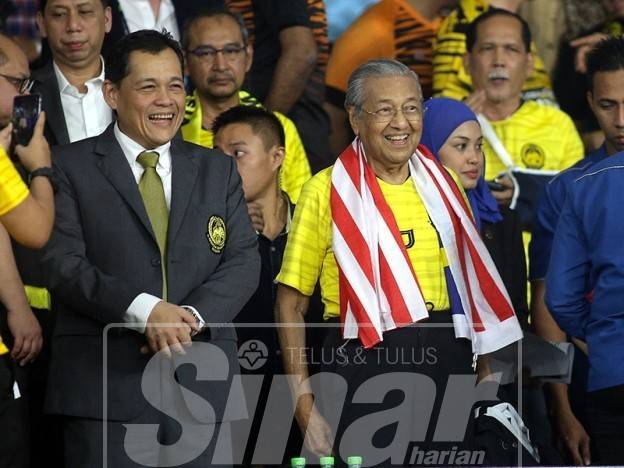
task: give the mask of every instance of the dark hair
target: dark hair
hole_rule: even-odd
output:
[[[48,0],[40,0],[39,3],[39,10],[42,14],[43,15],[45,11],[45,8],[47,4]],[[109,5],[109,4],[108,0],[100,0],[102,4],[103,8],[107,8]]]
[[[226,7],[222,6],[220,7],[206,7],[201,9],[185,21],[182,34],[182,47],[187,51],[190,41],[189,36],[191,27],[199,20],[207,18],[212,18],[221,16],[228,17],[235,21],[239,27],[244,46],[248,44],[248,32],[245,26],[244,20],[240,14],[231,11]]]
[[[529,24],[522,17],[517,14],[504,9],[490,7],[488,10],[480,15],[473,21],[469,24],[466,34],[466,48],[468,52],[472,52],[474,46],[477,40],[477,34],[479,25],[480,25],[489,19],[496,16],[505,16],[515,18],[521,24],[522,41],[525,47],[526,52],[530,51],[532,39]]]
[[[152,30],[140,30],[124,36],[116,42],[110,51],[106,61],[105,74],[105,78],[118,85],[130,72],[129,67],[129,62],[131,53],[136,51],[149,53],[155,55],[169,48],[174,51],[179,60],[182,73],[184,72],[184,58],[178,42],[173,39],[170,33],[165,31],[159,32]]]
[[[274,114],[260,107],[240,105],[229,109],[216,117],[212,127],[213,134],[216,135],[219,130],[230,124],[246,124],[250,126],[253,132],[262,139],[266,151],[276,145],[285,146],[285,134],[282,124]]]
[[[611,37],[601,41],[588,53],[586,58],[587,70],[587,78],[589,86],[589,90],[593,92],[593,83],[594,75],[599,72],[606,72],[624,70],[624,39],[620,37]]]

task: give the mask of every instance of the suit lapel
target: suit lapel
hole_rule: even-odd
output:
[[[101,156],[97,164],[103,174],[115,188],[124,200],[131,208],[145,227],[156,243],[156,239],[133,174],[126,158],[114,134],[114,124],[111,124],[104,133],[98,137],[95,147],[95,153]]]
[[[189,204],[196,180],[198,169],[197,165],[193,160],[193,156],[184,147],[183,142],[176,138],[173,138],[171,146],[172,176],[171,203],[168,231],[168,244],[171,245],[180,227]]]
[[[54,71],[52,62],[51,61],[41,70],[41,74],[37,77],[37,81],[40,83],[37,90],[42,96],[42,107],[46,114],[46,123],[52,131],[57,145],[70,144],[69,137],[59,91],[58,84]]]

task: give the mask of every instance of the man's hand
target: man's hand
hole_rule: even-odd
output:
[[[591,465],[590,448],[590,440],[588,435],[582,426],[570,410],[556,412],[555,416],[558,436],[558,444],[567,450],[571,456],[574,464],[578,466],[587,465]]]
[[[0,131],[0,146],[2,146],[6,152],[8,152],[10,147],[12,134],[12,125],[10,122],[5,128]]]
[[[486,95],[484,90],[477,90],[470,94],[464,101],[465,104],[470,107],[472,111],[476,114],[482,113],[484,104],[486,100]]]
[[[160,301],[154,307],[148,318],[145,333],[149,348],[154,353],[163,350],[168,357],[172,356],[169,347],[179,354],[185,354],[183,347],[191,345],[191,333],[194,331],[199,331],[196,319],[193,315],[181,307],[164,301]]]
[[[248,203],[248,213],[251,219],[252,225],[255,231],[262,234],[264,227],[264,220],[261,207],[257,202]]]
[[[497,201],[499,205],[509,205],[512,199],[514,191],[514,184],[512,179],[508,175],[504,175],[495,179],[495,182],[499,183],[505,187],[507,187],[503,190],[498,191],[496,190],[491,190],[492,195]]]
[[[30,172],[43,167],[51,167],[51,155],[48,143],[44,136],[45,117],[45,113],[41,112],[35,125],[32,138],[27,146],[16,145],[15,152],[26,169]]]
[[[11,357],[18,362],[21,367],[33,361],[39,354],[43,344],[42,331],[38,321],[29,306],[26,306],[20,310],[12,309],[7,311],[7,320],[10,331],[14,338],[14,344],[11,350]]]
[[[300,424],[301,431],[305,436],[305,443],[309,450],[319,456],[326,456],[332,452],[333,440],[332,432],[326,421],[316,409],[316,407],[312,407],[307,417]]]
[[[570,46],[576,49],[575,58],[575,70],[580,73],[587,73],[586,59],[587,55],[594,47],[597,43],[609,37],[607,34],[597,32],[577,39],[570,42]]]

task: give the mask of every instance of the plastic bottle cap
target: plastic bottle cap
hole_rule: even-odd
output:
[[[350,456],[349,458],[348,456],[347,463],[349,465],[361,465],[362,463],[362,457],[360,456]]]
[[[334,457],[330,456],[325,456],[327,457],[321,457],[320,460],[320,465],[329,465],[333,466],[335,462]]]
[[[292,468],[298,467],[305,466],[306,460],[304,457],[293,457],[295,458],[291,458],[291,467],[294,467]]]

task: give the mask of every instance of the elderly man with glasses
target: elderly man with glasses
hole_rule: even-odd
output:
[[[462,441],[470,432],[469,415],[476,376],[472,366],[476,358],[520,339],[521,331],[505,288],[476,229],[470,209],[455,176],[446,171],[424,146],[419,146],[423,122],[422,93],[417,75],[402,63],[382,58],[363,64],[351,74],[344,104],[356,138],[331,167],[318,173],[303,187],[292,224],[278,281],[276,316],[283,325],[279,330],[286,372],[293,375],[295,418],[306,435],[307,447],[319,455],[336,454],[341,467],[349,454],[363,456],[367,466],[405,465],[412,442],[422,451],[463,446]],[[321,393],[312,394],[315,377],[308,379],[305,346],[304,318],[316,281],[320,281],[325,320],[336,325],[328,330],[322,353]],[[454,411],[450,419],[444,417],[440,405],[450,376],[470,381],[470,389],[461,395],[466,411]],[[438,439],[437,430],[450,424],[460,430],[453,437]],[[479,372],[483,377],[488,372],[487,361],[481,360]]]
[[[195,88],[195,92],[187,97],[185,117],[182,128],[184,139],[209,148],[213,147],[212,125],[216,117],[223,112],[238,105],[262,106],[255,98],[241,88],[252,63],[253,51],[248,39],[248,35],[241,18],[223,7],[199,11],[186,25],[183,34],[183,46],[186,53],[188,74]],[[299,134],[293,122],[281,113],[275,112],[283,127],[286,137],[286,156],[281,171],[280,181],[282,190],[287,193],[293,203],[297,201],[303,183],[311,177],[310,166]]]

